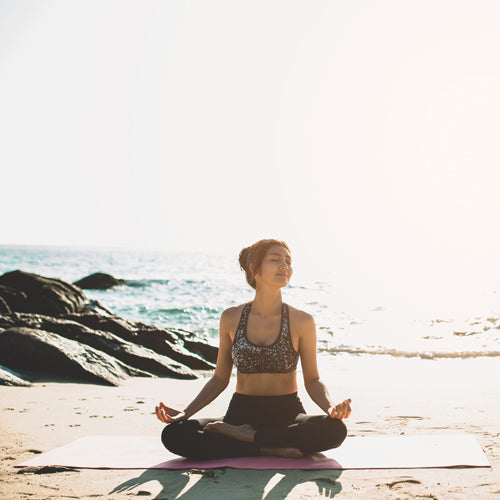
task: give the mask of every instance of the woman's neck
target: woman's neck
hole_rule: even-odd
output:
[[[259,287],[256,291],[255,297],[252,303],[252,313],[262,316],[267,316],[275,314],[279,311],[281,311],[282,303],[281,289],[271,289],[267,288],[263,289]]]

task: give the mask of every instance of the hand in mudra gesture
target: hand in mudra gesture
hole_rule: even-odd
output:
[[[328,414],[331,418],[340,419],[348,418],[351,413],[351,406],[350,408],[351,399],[348,399],[335,406],[330,407],[328,410]]]
[[[167,424],[182,420],[187,418],[184,411],[180,411],[166,406],[163,402],[159,402],[161,403],[155,407],[155,412],[158,419],[162,422]]]

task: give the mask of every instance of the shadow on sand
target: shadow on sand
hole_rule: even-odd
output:
[[[226,468],[213,469],[167,470],[150,469],[146,470],[136,477],[126,481],[115,487],[109,494],[124,493],[130,492],[135,495],[146,495],[151,498],[168,500],[221,500],[226,499],[237,500],[241,499],[248,500],[260,499],[273,500],[281,500],[287,497],[296,486],[308,482],[316,483],[317,489],[312,496],[319,495],[325,498],[333,498],[342,490],[341,483],[336,480],[341,476],[342,470],[249,470]]]

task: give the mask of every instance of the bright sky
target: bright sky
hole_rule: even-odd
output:
[[[339,275],[379,287],[389,275],[394,280],[446,281],[460,276],[462,282],[487,274],[500,284],[500,146],[500,5],[497,0],[413,1],[222,0],[164,1],[0,1],[0,148],[2,225],[0,243],[135,247],[140,246],[180,250],[207,249],[235,252],[263,236],[287,239],[301,262],[332,268]]]

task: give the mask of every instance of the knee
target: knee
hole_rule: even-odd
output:
[[[347,436],[348,431],[346,425],[342,420],[338,419],[334,419],[330,417],[326,417],[325,422],[326,426],[325,439],[327,442],[330,449],[339,447],[344,441]]]
[[[181,445],[183,441],[182,436],[182,422],[175,422],[166,426],[163,430],[161,435],[161,439],[163,444],[167,449],[173,453],[177,454],[182,455]]]

